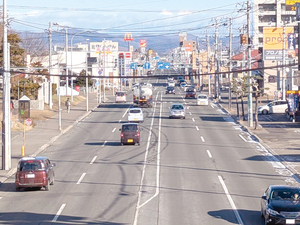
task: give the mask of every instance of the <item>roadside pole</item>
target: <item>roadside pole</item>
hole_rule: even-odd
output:
[[[210,61],[209,46],[209,41],[208,30],[206,30],[206,39],[207,55],[207,66],[208,82],[208,88],[209,98],[211,95],[211,83],[210,79],[211,75],[209,74],[210,72],[210,63],[209,59]]]
[[[51,76],[52,70],[52,26],[51,28],[52,24],[53,23],[49,22],[49,73]],[[52,76],[49,77],[49,108],[52,109],[52,103],[53,105],[52,100]]]
[[[232,99],[231,92],[231,82],[232,78],[231,80],[232,74],[232,18],[230,18],[229,35],[229,77],[228,75],[229,79],[229,102],[228,100],[229,105],[228,106],[230,110],[231,108],[231,103]]]
[[[217,77],[218,79],[219,74],[217,75],[216,73],[220,72],[217,70],[219,70],[218,65],[218,36],[217,34],[219,33],[217,31],[218,27],[217,17],[215,20],[215,46],[214,61],[215,67],[214,84],[214,98],[217,98],[218,96]]]
[[[251,70],[251,52],[250,33],[250,25],[251,27],[250,20],[250,3],[251,2],[247,1],[247,65],[249,70],[248,70],[247,74],[248,92],[248,125],[249,127],[253,127],[253,113],[252,94],[252,84],[251,73],[250,68]]]

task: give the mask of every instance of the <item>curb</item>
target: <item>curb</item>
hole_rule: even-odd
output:
[[[76,119],[76,120],[73,124],[69,126],[65,129],[61,131],[61,133],[55,136],[47,143],[40,147],[37,151],[30,155],[28,156],[30,157],[34,157],[41,153],[42,152],[50,146],[57,140],[62,136],[69,131],[76,125],[81,121],[91,114],[94,110],[98,108],[99,105],[96,105],[95,107],[87,112],[83,115]],[[5,181],[16,173],[17,169],[16,167],[12,168],[4,175],[5,176],[0,178],[0,185],[5,182]]]
[[[291,165],[290,167],[289,162],[286,161],[280,156],[270,147],[257,135],[251,132],[251,131],[249,128],[238,121],[223,107],[220,103],[215,101],[216,104],[221,108],[237,123],[247,132],[252,136],[257,139],[259,143],[283,165],[286,169],[290,171],[293,175],[292,177],[299,183],[300,183],[300,175],[297,170],[295,170]]]

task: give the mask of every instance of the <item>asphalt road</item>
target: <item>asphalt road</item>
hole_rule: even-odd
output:
[[[288,171],[272,158],[261,145],[254,140],[236,124],[215,104],[211,101],[209,106],[196,106],[196,99],[184,99],[184,92],[176,86],[176,95],[164,95],[165,79],[151,79],[155,89],[153,96],[154,101],[153,108],[144,108],[145,117],[141,133],[142,141],[140,146],[120,145],[120,128],[122,123],[127,121],[126,111],[132,103],[114,104],[112,97],[72,130],[57,141],[43,153],[56,163],[55,171],[56,175],[55,183],[49,192],[31,189],[20,192],[15,192],[13,176],[0,187],[1,224],[121,224],[155,224],[160,225],[195,224],[240,224],[257,225],[264,224],[260,216],[260,197],[269,184],[296,184]],[[174,102],[180,102],[186,105],[186,119],[168,119],[168,107]],[[128,100],[133,97],[129,93]]]

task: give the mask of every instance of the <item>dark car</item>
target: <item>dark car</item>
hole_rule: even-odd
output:
[[[21,188],[31,188],[35,187],[42,188],[44,187],[47,192],[50,188],[51,187],[49,186],[54,184],[54,172],[53,168],[55,164],[50,162],[50,161],[47,157],[39,156],[37,157],[24,157],[20,159],[17,167],[17,171],[15,177],[15,184],[17,192]]]
[[[189,87],[188,89],[187,87],[185,94],[185,98],[195,98],[196,92],[194,88],[193,87]]]
[[[300,224],[300,187],[291,186],[271,185],[267,189],[261,199],[261,215],[264,219],[266,224]]]
[[[121,130],[120,128],[121,134],[121,145],[126,144],[133,144],[133,146],[136,142],[139,146],[140,144],[140,127],[138,123],[125,123],[124,125],[123,123]]]
[[[175,94],[175,88],[173,87],[169,87],[171,86],[167,87],[166,92],[166,94]]]

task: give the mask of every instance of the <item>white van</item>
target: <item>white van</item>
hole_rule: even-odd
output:
[[[117,91],[115,97],[115,102],[117,103],[121,102],[125,102],[125,104],[127,100],[126,96],[126,92],[124,91]]]

